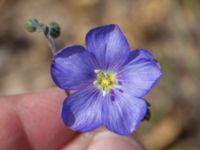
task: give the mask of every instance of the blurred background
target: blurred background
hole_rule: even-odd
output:
[[[137,131],[133,134],[138,137],[148,150],[200,150],[200,124],[199,126],[200,106],[200,27],[199,23],[200,17],[200,0],[98,0],[42,0],[38,1],[34,0],[0,0],[0,95],[7,95],[38,91],[55,86],[50,78],[49,69],[52,57],[47,44],[42,34],[37,33],[31,34],[24,29],[24,22],[30,18],[36,18],[44,23],[48,23],[52,21],[58,22],[62,28],[62,34],[57,40],[58,47],[61,48],[69,44],[84,44],[84,39],[88,30],[96,26],[113,23],[119,25],[126,36],[133,50],[140,47],[150,50],[155,56],[161,65],[164,76],[148,95],[145,97],[151,105],[152,117],[150,121],[142,123]]]

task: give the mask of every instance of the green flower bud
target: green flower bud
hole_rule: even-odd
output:
[[[58,24],[55,22],[51,22],[47,25],[48,29],[49,30],[47,30],[51,36],[51,37],[55,38],[59,37],[60,33],[60,29],[61,31],[59,24]]]
[[[30,20],[26,21],[25,26],[27,30],[27,31],[31,32],[35,32],[37,30],[37,26],[35,25],[39,24],[37,19],[28,19]]]

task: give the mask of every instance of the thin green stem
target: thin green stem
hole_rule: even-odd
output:
[[[57,49],[55,41],[50,34],[50,31],[48,27],[44,26],[45,25],[38,23],[40,22],[33,22],[33,26],[35,27],[38,32],[43,32],[45,37],[46,38],[50,49],[53,55],[56,53]]]
[[[46,34],[45,35],[45,31],[44,34],[46,38],[51,51],[53,55],[56,53],[57,49],[55,41],[50,35],[49,32]]]

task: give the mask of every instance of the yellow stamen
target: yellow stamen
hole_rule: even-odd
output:
[[[116,80],[115,75],[109,72],[104,72],[99,70],[95,70],[96,76],[96,80],[94,81],[94,85],[100,90],[102,91],[104,96],[105,96],[107,92],[115,86],[116,82]]]

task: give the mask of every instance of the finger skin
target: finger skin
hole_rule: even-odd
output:
[[[117,135],[108,131],[104,131],[97,134],[94,138],[92,142],[88,148],[88,150],[144,150],[144,149],[136,140],[131,137],[127,136],[123,136]]]
[[[16,96],[2,97],[0,99],[0,120],[1,118],[0,127],[0,149],[3,150],[25,150],[29,149],[40,150],[53,150],[57,149],[61,147],[69,141],[73,139],[77,134],[71,130],[65,127],[60,116],[60,108],[64,99],[66,96],[64,92],[58,89],[51,89],[46,91],[38,93],[29,94]]]
[[[138,141],[132,137],[126,136],[121,136],[113,133],[101,127],[101,128],[96,130],[84,133],[80,135],[74,140],[69,144],[65,146],[62,150],[144,150],[144,149]]]
[[[0,101],[0,149],[3,150],[10,150],[21,149],[23,150],[28,149],[26,150],[30,149],[30,145],[29,144],[25,133],[20,120],[16,113],[8,103],[3,103],[5,102]]]

